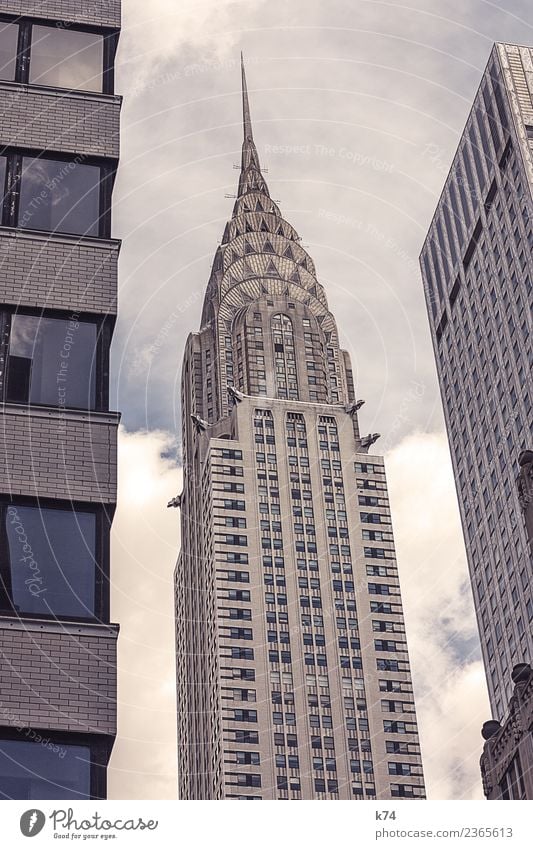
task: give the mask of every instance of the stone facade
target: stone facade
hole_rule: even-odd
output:
[[[519,664],[513,669],[512,680],[514,687],[506,718],[502,723],[492,720],[485,723],[482,732],[485,742],[480,764],[485,796],[490,800],[512,799],[517,800],[533,800],[533,736],[531,730],[533,726],[533,671],[528,663]]]

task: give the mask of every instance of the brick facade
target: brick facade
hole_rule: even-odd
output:
[[[81,413],[77,415],[71,412],[62,416],[55,410],[44,409],[40,411],[33,409],[30,413],[18,412],[14,404],[4,410],[0,436],[0,492],[12,495],[39,496],[46,498],[68,499],[98,503],[114,503],[116,499],[117,458],[116,453],[117,414]]]
[[[47,19],[51,19],[81,23],[85,23],[114,28],[120,27],[121,19],[121,5],[120,0],[2,0],[2,11],[6,14],[24,15]]]
[[[48,150],[79,155],[119,158],[119,125],[121,98],[116,96],[53,90],[38,89],[13,83],[0,83],[0,144],[13,146]]]
[[[0,302],[18,306],[39,307],[105,314],[115,314],[117,307],[117,269],[119,246],[118,241],[92,240],[58,235],[53,237],[6,228],[0,228]]]
[[[118,626],[62,624],[50,625],[34,620],[0,619],[0,726],[34,728],[114,735],[116,731],[116,670],[115,661]]]

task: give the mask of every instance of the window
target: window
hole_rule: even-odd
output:
[[[109,94],[113,94],[113,64],[117,38],[114,34],[104,36],[100,34],[86,31],[75,25],[61,26],[57,24],[43,25],[33,23],[29,20],[19,19],[19,24],[0,22],[0,79],[18,82]],[[29,47],[16,53],[20,42]]]
[[[102,598],[102,570],[96,567],[101,558],[102,536],[98,514],[94,511],[67,508],[63,509],[31,506],[14,502],[0,506],[0,607],[5,611],[14,611],[29,614],[92,618],[102,618],[104,614]]]
[[[89,746],[56,744],[50,740],[47,744],[18,740],[0,740],[0,799],[89,799],[91,795],[91,750]]]
[[[256,752],[250,752],[238,751],[234,752],[235,756],[236,763],[244,765],[245,764],[260,765],[260,754]]]
[[[70,160],[59,160],[40,157],[23,156],[21,167],[19,208],[16,226],[37,230],[84,235],[96,237],[100,235],[102,169],[98,166]]]
[[[31,44],[29,74],[29,83],[42,85],[99,92],[103,92],[104,46],[104,39],[102,35],[52,26],[33,25],[31,29]]]
[[[54,318],[18,313],[13,315],[5,313],[0,315],[4,338],[8,338],[7,378],[4,394],[5,400],[16,403],[44,405],[68,408],[92,409],[104,406],[103,387],[99,387],[97,405],[97,372],[99,378],[103,370],[100,366],[101,350],[98,344],[98,328],[96,322],[80,321],[76,312],[69,318]]]
[[[0,22],[0,79],[9,81],[13,81],[15,78],[19,27],[13,23]]]

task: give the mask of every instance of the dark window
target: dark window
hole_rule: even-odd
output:
[[[32,25],[32,29],[29,74],[29,82],[33,84],[101,92],[103,88],[103,77],[104,37],[98,34],[51,26]]]
[[[96,599],[96,579],[101,579],[101,572],[96,567],[98,550],[97,513],[88,511],[9,504],[1,507],[2,517],[0,532],[0,605],[3,609],[32,614],[91,618],[102,614]]]
[[[69,319],[48,318],[18,313],[12,316],[5,314],[5,332],[9,334],[6,398],[10,402],[37,404],[72,408],[93,409],[96,405],[97,324],[79,320],[76,313]]]
[[[90,799],[90,788],[91,756],[89,746],[84,746],[55,744],[50,741],[46,744],[34,742],[14,740],[2,740],[0,744],[0,799]]]
[[[0,214],[1,211],[5,193],[6,176],[7,164],[7,160],[6,156],[1,155],[0,158]]]
[[[0,79],[10,81],[15,80],[18,38],[19,28],[16,24],[0,22]]]
[[[93,236],[100,236],[100,202],[102,175],[100,166],[73,161],[63,161],[40,157],[23,156],[20,187],[20,201],[17,226],[30,229]]]

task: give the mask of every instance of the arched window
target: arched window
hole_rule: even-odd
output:
[[[293,326],[290,317],[284,314],[279,313],[272,316],[271,322],[273,345],[273,358],[275,373],[275,381],[277,397],[284,399],[298,399],[298,389]]]

